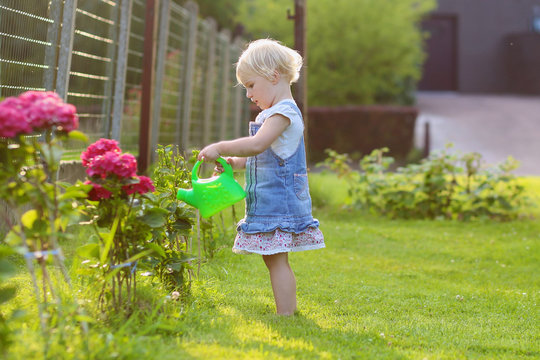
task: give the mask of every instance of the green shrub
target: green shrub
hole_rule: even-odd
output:
[[[348,197],[352,206],[364,209],[393,218],[450,219],[468,220],[478,218],[487,218],[501,220],[509,220],[521,216],[530,202],[524,192],[524,188],[511,172],[518,167],[518,162],[510,157],[499,166],[483,168],[480,153],[469,153],[462,155],[450,154],[447,150],[435,152],[418,164],[412,164],[399,168],[394,172],[387,171],[394,159],[384,155],[389,149],[377,149],[360,160],[360,172],[351,167],[347,154],[339,154],[332,150],[326,150],[329,156],[322,165],[344,178],[348,185]]]

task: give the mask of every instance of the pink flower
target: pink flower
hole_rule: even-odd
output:
[[[32,128],[24,116],[24,103],[20,99],[13,97],[9,97],[0,103],[0,137],[12,138],[20,134],[32,132]]]
[[[58,108],[62,105],[61,100],[51,97],[49,98],[45,98],[35,101],[32,103],[27,103],[28,107],[25,109],[25,115],[32,128],[36,130],[42,130],[53,126],[55,120],[57,115]]]
[[[78,115],[77,117],[75,105],[68,104],[64,104],[58,108],[56,114],[56,118],[53,125],[56,125],[58,130],[68,133],[78,128],[79,124]]]
[[[81,154],[81,158],[83,166],[88,167],[89,163],[96,157],[100,155],[104,155],[106,153],[110,151],[120,153],[121,151],[118,146],[118,142],[114,140],[102,138],[97,141],[89,146],[86,151]]]
[[[102,199],[107,199],[111,197],[112,193],[100,185],[99,185],[88,180],[83,184],[89,184],[93,186],[93,188],[88,194],[88,199],[92,201],[98,201]]]
[[[88,165],[86,172],[91,177],[100,177],[103,179],[109,176],[114,175],[121,179],[136,177],[137,163],[135,157],[130,154],[121,154],[115,151],[109,151],[104,154],[94,157]]]
[[[24,115],[34,130],[41,130],[56,126],[58,131],[69,132],[78,128],[79,122],[76,113],[76,109],[73,105],[64,103],[62,99],[54,92],[28,91],[19,96],[20,101],[23,103]]]
[[[152,192],[155,191],[153,184],[151,179],[145,176],[137,176],[135,177],[139,179],[139,183],[126,185],[122,186],[122,188],[128,196],[134,193],[144,194],[148,192]]]
[[[62,100],[57,93],[50,91],[28,91],[19,95],[19,99],[24,102],[28,104],[32,104],[38,101],[46,99],[51,99],[55,101],[59,101],[62,102]]]

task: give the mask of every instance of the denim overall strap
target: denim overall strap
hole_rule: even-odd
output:
[[[248,233],[269,232],[279,228],[284,231],[298,233],[305,231],[307,227],[318,226],[318,221],[311,216],[311,201],[307,177],[304,140],[302,135],[296,150],[290,157],[283,159],[274,152],[271,147],[256,156],[248,158],[246,165],[246,218],[239,223],[239,228]],[[252,122],[250,126],[250,136],[254,136],[262,125]],[[286,101],[297,113],[301,118],[301,112],[293,101]]]

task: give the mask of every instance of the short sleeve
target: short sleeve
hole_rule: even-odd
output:
[[[293,155],[297,148],[303,134],[304,126],[302,118],[298,111],[292,105],[290,101],[283,101],[276,104],[272,107],[263,111],[257,116],[256,121],[257,123],[261,123],[268,118],[276,114],[282,115],[290,120],[290,124],[286,129],[271,146],[272,150],[281,158],[285,159]]]

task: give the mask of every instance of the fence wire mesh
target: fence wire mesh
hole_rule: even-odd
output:
[[[165,49],[160,56],[164,56],[164,65],[161,90],[160,115],[160,124],[158,136],[158,142],[164,144],[176,144],[180,142],[179,133],[181,129],[181,105],[184,94],[185,71],[186,67],[188,40],[188,36],[189,26],[188,27],[189,14],[185,9],[175,4],[171,4],[171,8],[169,14],[168,35],[165,40]]]
[[[50,69],[50,65],[46,64],[45,57],[48,49],[54,46],[47,38],[48,27],[53,21],[49,19],[47,2],[41,1],[35,2],[15,0],[1,0],[0,5],[0,96],[5,97],[16,95],[27,90],[45,90],[44,83],[45,72]]]
[[[116,131],[123,150],[138,153],[143,64],[146,0],[0,0],[0,97],[15,96],[27,90],[65,90],[66,100],[76,106],[80,119],[80,128],[93,141],[101,137],[111,137]],[[233,64],[237,59],[241,49],[227,32],[217,32],[214,20],[197,18],[196,5],[180,6],[176,0],[161,0],[162,6],[167,6],[160,13],[158,33],[163,35],[162,45],[156,44],[155,109],[152,119],[153,144],[176,144],[185,150],[200,147],[210,142],[244,135],[249,115],[248,102],[236,86]],[[84,146],[79,143],[67,143],[72,155],[75,159]],[[129,32],[123,35],[121,17],[127,15]],[[114,110],[116,104],[122,104],[118,115]],[[126,54],[121,53],[122,43],[127,45]],[[194,50],[193,61],[189,62],[189,52]],[[197,26],[189,28],[194,18]],[[125,62],[125,77],[122,66]]]
[[[74,104],[77,108],[80,119],[80,130],[89,135],[90,141],[94,141],[103,136],[108,131],[113,97],[113,87],[116,41],[118,30],[118,17],[119,11],[117,2],[109,1],[79,1],[75,13],[72,49],[68,83],[67,101]],[[76,150],[80,143],[70,144]]]

